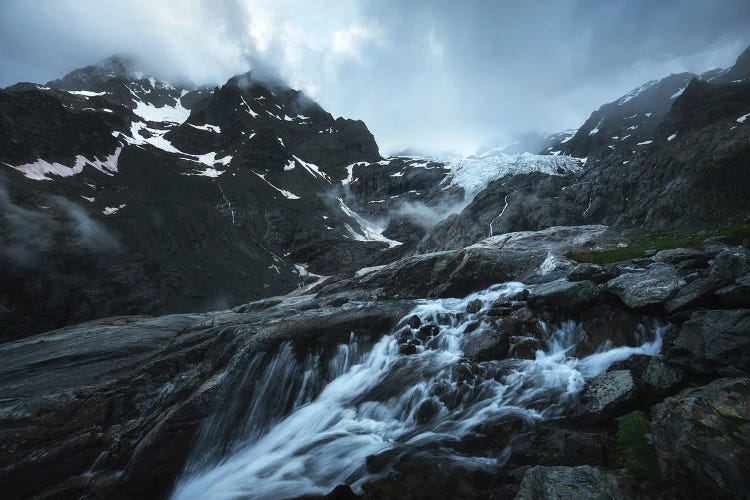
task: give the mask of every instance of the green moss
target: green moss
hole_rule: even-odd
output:
[[[606,250],[584,251],[569,251],[565,256],[577,262],[599,264],[606,264],[644,257],[644,253],[648,250],[662,250],[678,248],[690,248],[701,249],[706,238],[718,236],[724,237],[728,244],[740,244],[750,238],[750,223],[743,223],[713,231],[678,237],[666,235],[655,234],[633,239],[627,247]]]
[[[664,481],[659,467],[658,460],[655,450],[647,441],[646,436],[651,430],[651,422],[638,414],[624,420],[620,423],[617,435],[618,443],[620,449],[622,465],[626,467],[636,479],[650,485],[657,486]]]

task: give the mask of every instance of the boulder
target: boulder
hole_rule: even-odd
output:
[[[536,286],[528,298],[528,303],[534,307],[571,314],[577,313],[596,303],[602,295],[594,282],[588,280],[573,282],[565,280],[561,280]]]
[[[584,465],[575,467],[553,466],[537,466],[529,468],[524,475],[516,500],[576,499],[585,500],[614,500],[625,499],[626,497],[619,484],[617,477],[612,473],[593,466]]]
[[[666,354],[666,362],[695,374],[718,374],[724,376],[736,376],[750,374],[750,309],[739,309],[737,310],[717,310],[697,312],[692,314],[689,320],[684,323],[681,330]]]
[[[660,357],[653,357],[650,361],[642,377],[643,386],[647,395],[655,397],[663,396],[674,392],[681,384],[684,377],[683,370],[678,367],[672,366],[666,363]]]
[[[643,272],[632,272],[623,274],[607,282],[605,288],[620,298],[625,305],[633,309],[640,309],[659,304],[673,297],[681,286],[686,285],[671,265],[655,264]]]
[[[676,265],[684,261],[700,261],[707,262],[712,258],[707,252],[694,249],[682,248],[674,248],[660,251],[653,256],[653,259],[658,262],[672,265]]]
[[[509,336],[502,332],[489,328],[484,328],[475,331],[464,337],[461,343],[461,347],[465,357],[474,362],[503,359],[508,355],[509,345]]]
[[[580,281],[589,280],[595,283],[600,284],[610,280],[617,276],[617,272],[616,269],[595,264],[587,263],[581,263],[574,268],[567,277],[568,281]]]
[[[730,307],[746,307],[750,306],[750,274],[747,274],[736,279],[731,285],[718,289],[715,293],[720,303],[725,306]]]
[[[522,440],[514,448],[509,462],[516,465],[563,465],[567,466],[586,465],[605,465],[609,459],[614,445],[614,440],[610,435],[600,432],[587,432],[578,430],[562,428],[551,424],[545,424],[532,438]]]
[[[750,273],[750,257],[746,249],[739,247],[730,247],[719,251],[707,272],[701,277],[689,283],[665,304],[665,310],[671,314],[691,307],[711,305],[722,297],[713,294],[723,288],[733,285],[738,278]]]
[[[688,497],[693,497],[698,490],[704,498],[747,498],[750,487],[750,442],[747,438],[750,432],[750,377],[730,379],[720,379],[702,387],[687,389],[655,406],[652,411],[652,439],[665,477],[684,487]]]
[[[633,402],[636,391],[636,385],[630,370],[616,370],[603,373],[595,377],[591,380],[581,396],[581,406],[576,412],[574,416],[577,420],[593,423],[600,422],[614,417],[623,412]]]

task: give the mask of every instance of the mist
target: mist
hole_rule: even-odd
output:
[[[504,2],[399,0],[302,2],[290,0],[188,0],[181,2],[146,0],[117,1],[67,0],[56,1],[8,0],[0,3],[0,85],[7,86],[19,81],[45,82],[116,53],[128,53],[138,58],[147,70],[170,80],[186,79],[196,83],[221,84],[231,76],[251,70],[267,79],[275,78],[305,92],[334,115],[362,119],[373,132],[384,154],[410,148],[426,151],[472,152],[482,144],[506,140],[528,130],[552,132],[579,127],[591,111],[648,80],[683,71],[700,72],[716,67],[727,67],[750,41],[750,2],[743,0],[700,1],[696,0],[649,0]]]
[[[5,229],[0,236],[0,257],[18,266],[27,267],[37,266],[42,262],[45,255],[60,245],[64,245],[75,252],[82,254],[96,254],[100,255],[119,250],[120,242],[103,224],[95,220],[81,207],[60,196],[45,197],[44,204],[36,208],[28,208],[15,203],[4,185],[0,182],[0,219]]]

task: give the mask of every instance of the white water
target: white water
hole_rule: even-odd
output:
[[[337,484],[348,483],[356,490],[375,476],[366,470],[366,457],[392,449],[401,452],[457,441],[478,425],[513,414],[533,421],[559,416],[566,407],[574,402],[588,379],[606,370],[611,364],[635,354],[657,355],[661,347],[660,327],[641,346],[606,349],[581,359],[570,357],[581,330],[573,321],[548,330],[547,349],[537,352],[535,360],[491,361],[472,366],[476,376],[468,381],[455,380],[453,368],[462,362],[461,339],[469,322],[484,312],[498,298],[516,293],[524,287],[519,282],[495,286],[466,298],[424,301],[405,317],[397,332],[413,313],[425,323],[451,323],[441,326],[441,333],[411,356],[399,354],[397,335],[386,335],[368,350],[352,337],[348,345],[341,345],[326,361],[319,355],[310,355],[302,362],[298,362],[289,343],[282,346],[270,361],[259,355],[252,359],[237,386],[249,391],[255,381],[254,394],[243,398],[242,390],[205,424],[188,465],[173,494],[174,499],[283,498],[308,494],[328,494]],[[439,413],[428,422],[419,424],[415,421],[415,411],[428,398],[438,403]],[[481,465],[502,464],[502,456],[467,458],[456,453],[452,458]],[[468,301],[478,298],[485,304],[478,314],[464,315]]]

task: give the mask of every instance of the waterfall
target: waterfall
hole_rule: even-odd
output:
[[[308,354],[301,362],[295,357],[291,343],[282,344],[274,356],[266,354],[253,357],[237,387],[250,393],[246,401],[240,392],[204,424],[189,462],[173,493],[175,499],[283,498],[328,493],[336,484],[347,483],[356,490],[376,475],[367,469],[366,457],[392,450],[400,453],[459,440],[479,425],[512,414],[532,421],[557,417],[576,400],[587,380],[606,370],[613,363],[635,354],[657,355],[661,347],[661,327],[646,329],[640,347],[604,347],[598,352],[579,359],[571,356],[582,330],[572,321],[548,327],[546,349],[537,351],[534,360],[507,359],[476,364],[471,378],[457,376],[455,368],[465,362],[460,346],[465,329],[500,298],[512,296],[525,287],[519,283],[505,283],[460,299],[423,300],[403,319],[393,333],[384,336],[372,346],[360,345],[355,335],[324,359],[323,353]],[[399,353],[399,338],[412,315],[417,315],[425,324],[441,324],[439,333],[410,356]],[[468,457],[455,453],[454,460],[500,465],[508,453],[487,457]],[[478,299],[483,303],[479,313],[466,314],[467,304]]]

